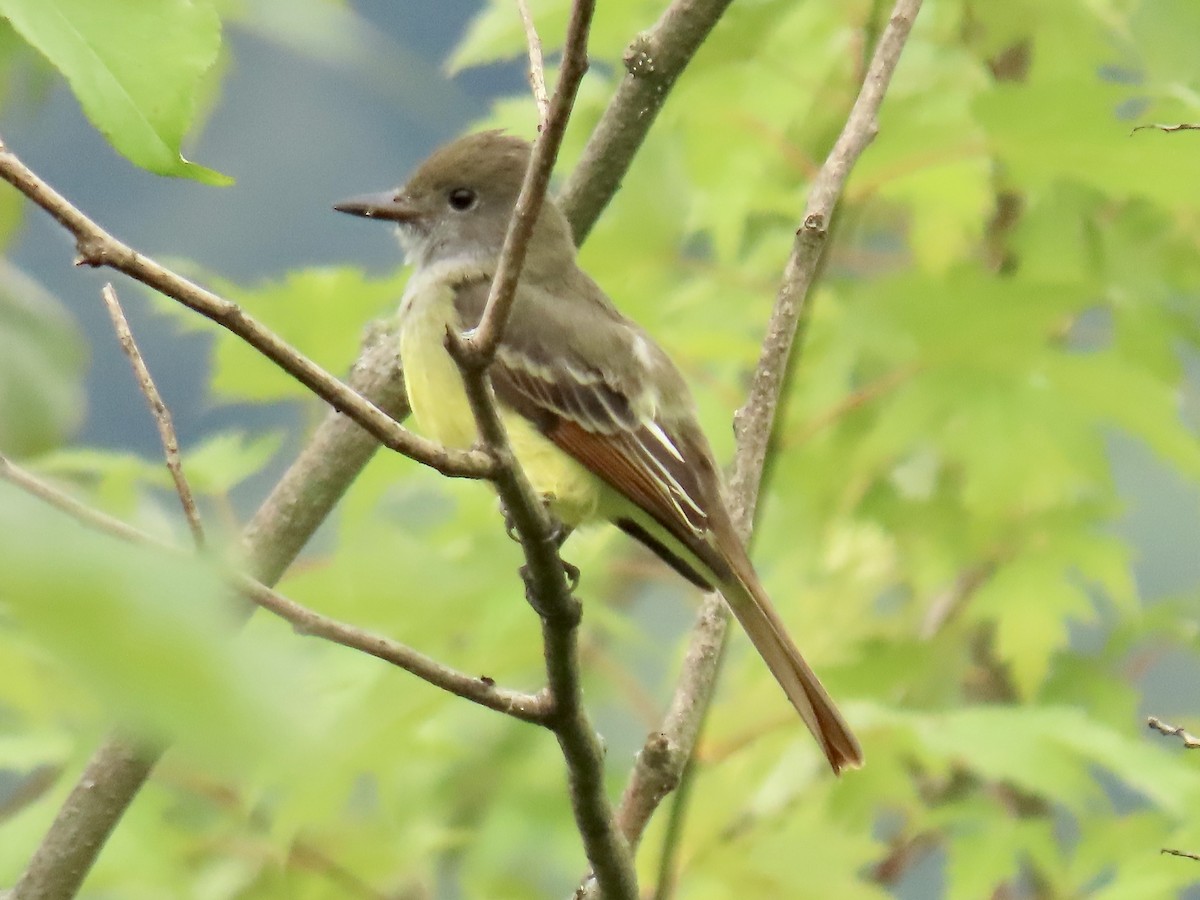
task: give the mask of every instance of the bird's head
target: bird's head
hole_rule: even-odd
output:
[[[418,267],[449,260],[480,263],[493,262],[499,257],[510,218],[520,191],[532,149],[528,141],[496,131],[487,131],[464,136],[434,151],[412,174],[402,186],[394,190],[351,198],[335,205],[336,211],[395,223],[399,239],[409,261]],[[575,254],[568,223],[552,201],[547,197],[535,228],[526,267],[540,260],[561,265],[563,253],[571,261]]]

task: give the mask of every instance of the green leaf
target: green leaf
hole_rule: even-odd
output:
[[[289,717],[288,692],[276,687],[288,681],[281,657],[230,640],[238,617],[230,592],[214,567],[201,560],[125,543],[82,526],[77,521],[6,484],[0,484],[0,607],[109,707],[115,716],[158,738],[179,739],[219,758],[263,748],[283,734],[298,735],[295,721]]]
[[[282,434],[265,434],[252,438],[240,433],[219,433],[208,438],[196,447],[183,451],[183,465],[190,484],[197,493],[223,494],[264,467],[279,450],[283,441]]]
[[[88,484],[107,509],[128,509],[137,486],[148,485],[173,490],[173,483],[162,457],[146,459],[132,454],[115,452],[97,448],[71,447],[40,457],[35,466],[37,472]],[[181,448],[184,472],[196,495],[225,493],[264,467],[279,450],[283,439],[281,434],[266,434],[250,437],[239,432],[221,432],[209,436],[196,446]]]
[[[335,373],[343,371],[355,358],[363,329],[373,317],[390,314],[397,306],[407,279],[407,271],[372,281],[353,268],[318,268],[290,272],[284,279],[248,289],[214,277],[214,286],[302,352]],[[309,398],[312,392],[237,337],[221,329],[216,335],[214,350],[214,375],[211,385],[213,392],[224,399],[255,402]],[[159,307],[171,310],[187,328],[210,327],[208,323],[177,304],[168,303]]]
[[[126,516],[134,510],[141,499],[136,489],[141,485],[152,485],[163,488],[171,488],[170,476],[161,458],[151,460],[129,453],[82,446],[69,446],[37,458],[33,468],[40,475],[74,484],[87,486],[90,500],[111,513]]]
[[[1179,820],[1185,820],[1200,800],[1200,773],[1185,757],[1171,753],[1146,738],[1144,724],[1131,720],[1125,732],[1096,721],[1080,709],[1069,707],[991,706],[957,709],[938,714],[895,714],[898,722],[908,722],[930,758],[948,760],[984,778],[1006,782],[1083,814],[1106,796],[1090,767],[1097,766],[1107,771],[1158,808]]]
[[[188,177],[209,184],[231,184],[228,176],[185,160],[180,151],[181,142],[192,123],[203,78],[217,58],[221,42],[220,19],[206,0],[0,0],[0,13],[64,75],[92,124],[131,162],[157,174]]]
[[[972,900],[976,898],[993,896],[1000,885],[1018,874],[1024,857],[1032,847],[1055,847],[1052,823],[1038,819],[1024,820],[999,816],[991,808],[977,809],[981,804],[961,804],[954,810],[956,814],[948,829],[947,875],[948,887],[945,900]]]
[[[455,74],[465,69],[520,56],[525,52],[525,33],[516,4],[491,3],[472,18],[465,33],[447,60],[446,67],[449,74]],[[541,34],[561,34],[566,23],[569,5],[561,0],[537,4],[535,23]],[[552,7],[547,15],[540,15],[547,7]],[[552,27],[554,31],[541,31]]]
[[[1194,35],[1200,32],[1200,6],[1189,0],[1141,0],[1130,20],[1131,38],[1141,52],[1141,59],[1152,87],[1172,93],[1189,82],[1194,83],[1200,73],[1200,62],[1195,51]]]
[[[995,623],[995,652],[1006,665],[1020,697],[1033,697],[1046,675],[1054,654],[1066,647],[1069,635],[1067,624],[1092,618],[1093,610],[1087,594],[1070,580],[1070,573],[1055,561],[1027,554],[1001,568],[979,591],[970,607],[972,617],[982,617]]]

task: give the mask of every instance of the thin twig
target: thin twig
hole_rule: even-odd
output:
[[[1144,130],[1157,130],[1165,133],[1169,133],[1200,130],[1200,123],[1177,123],[1173,124],[1155,123],[1150,123],[1137,126],[1131,130],[1131,134]]]
[[[1200,861],[1200,853],[1168,848],[1164,848],[1160,850],[1161,854],[1174,856],[1189,859],[1195,861]]]
[[[596,0],[576,0],[572,9],[557,86],[550,102],[548,117],[534,146],[522,187],[509,222],[500,258],[490,286],[488,301],[477,328],[468,343],[482,365],[490,362],[503,336],[530,238],[537,220],[580,83],[588,68],[587,37]]]
[[[1186,749],[1195,749],[1200,748],[1200,740],[1181,727],[1176,727],[1164,722],[1156,717],[1151,716],[1146,719],[1148,727],[1166,736],[1179,737]]]
[[[448,334],[448,346],[459,367],[482,443],[496,463],[492,479],[519,538],[526,560],[526,581],[529,598],[541,618],[546,671],[552,711],[547,725],[554,731],[566,764],[573,813],[599,889],[608,900],[637,900],[636,875],[628,845],[617,828],[604,783],[604,751],[582,703],[578,640],[580,604],[571,591],[546,512],[513,455],[486,372],[501,339],[515,299],[521,269],[580,83],[587,68],[587,38],[595,0],[576,0],[572,8],[559,76],[547,118],[536,141],[491,285],[487,306],[471,339]]]
[[[576,243],[581,244],[618,188],[676,81],[730,4],[732,0],[674,0],[653,27],[634,38],[624,54],[626,74],[588,141],[579,162],[561,191],[559,201],[571,224]]]
[[[451,450],[410,432],[370,402],[316,364],[233,303],[206,290],[130,248],[93,222],[37,175],[0,141],[0,177],[42,208],[74,236],[78,253],[76,265],[111,268],[123,273],[217,323],[249,344],[340,412],[355,420],[383,445],[450,477],[486,478],[492,469],[489,459],[481,452]]]
[[[140,741],[118,730],[109,735],[90,756],[7,900],[61,900],[75,896],[112,831],[166,749]],[[242,532],[242,546],[247,571],[265,583],[277,581],[380,446],[373,436],[351,419],[332,409]],[[397,421],[409,414],[404,380],[395,353],[395,334],[385,328],[377,328],[353,368],[348,383]],[[64,510],[81,505],[71,499]]]
[[[931,640],[940,633],[947,623],[957,616],[967,604],[970,599],[991,579],[997,568],[999,562],[993,558],[989,558],[965,568],[947,588],[935,595],[927,608],[918,631],[918,637],[922,640]]]
[[[528,75],[530,84],[539,113],[539,133],[543,130],[549,120],[550,112],[550,102],[546,86],[542,44],[526,0],[516,0],[517,5],[525,30],[529,61]]]
[[[178,441],[170,412],[156,386],[140,352],[113,286],[110,282],[104,286],[101,292],[121,348],[129,360],[139,386],[149,406],[157,428],[164,453],[166,465],[170,473],[195,545],[202,549],[206,543],[204,529],[194,495],[183,471]]]
[[[733,512],[744,535],[748,532],[753,520],[758,489],[778,400],[798,322],[827,241],[829,224],[852,167],[878,131],[877,114],[913,23],[921,5],[921,0],[898,0],[876,48],[862,86],[838,138],[812,184],[801,225],[787,263],[746,405],[735,419],[740,441],[731,488],[735,507]]]
[[[173,545],[167,543],[79,501],[15,464],[4,455],[0,453],[0,479],[10,483],[65,513],[91,528],[116,536],[128,542],[153,546],[163,549],[175,549]]]
[[[844,417],[896,389],[919,372],[921,368],[919,364],[906,364],[850,392],[830,407],[806,422],[793,433],[787,433],[787,445],[792,446],[799,445],[812,439],[823,430]]]
[[[288,622],[301,634],[320,638],[367,654],[398,667],[434,686],[467,700],[525,722],[545,725],[551,710],[549,699],[544,693],[535,695],[499,687],[487,676],[473,676],[456,670],[402,643],[326,616],[293,601],[247,576],[235,575],[229,578],[237,591],[256,605],[273,613]]]
[[[674,794],[675,803],[669,810],[663,838],[654,896],[654,900],[670,900],[675,894],[679,871],[678,856],[682,842],[687,801],[691,791],[694,787],[697,771],[697,761],[694,754],[688,760],[681,774],[679,784]]]
[[[373,656],[398,667],[435,686],[468,700],[527,722],[546,724],[550,702],[541,695],[531,695],[496,686],[490,678],[471,676],[448,667],[404,644],[320,614],[280,594],[249,576],[239,573],[226,573],[226,580],[241,596],[290,623],[298,633],[320,638]],[[190,555],[190,551],[155,537],[85,505],[0,456],[0,477],[70,516],[83,525],[126,541],[175,555]]]
[[[743,537],[751,530],[769,440],[794,338],[827,240],[828,224],[852,166],[877,131],[877,113],[922,0],[897,0],[874,54],[861,89],[841,133],[811,187],[803,219],[784,272],[746,404],[735,417],[738,445],[729,495],[731,511]],[[618,820],[630,844],[635,846],[662,798],[677,784],[684,765],[694,751],[702,723],[702,713],[713,690],[728,623],[727,607],[714,593],[705,599],[692,633],[682,673],[661,729],[650,737],[637,760],[619,807]]]

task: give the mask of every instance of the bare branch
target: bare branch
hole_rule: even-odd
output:
[[[562,189],[559,201],[572,226],[576,243],[582,243],[619,186],[675,82],[730,4],[731,0],[674,0],[653,28],[636,36],[624,54],[626,74],[587,143],[580,161]]]
[[[743,537],[751,530],[769,439],[793,343],[828,234],[827,227],[852,165],[878,130],[876,115],[922,0],[897,0],[874,54],[861,89],[841,133],[811,187],[803,219],[784,272],[746,404],[735,417],[738,447],[730,490],[730,509]],[[694,751],[708,701],[712,694],[728,624],[728,610],[719,596],[711,593],[704,601],[692,633],[682,674],[661,729],[650,737],[638,757],[618,811],[618,820],[630,845],[636,846],[653,812],[666,794],[677,784],[684,765]]]
[[[392,664],[443,690],[526,722],[546,724],[549,702],[546,698],[497,687],[490,678],[471,676],[448,667],[404,644],[323,615],[289,599],[250,577],[239,573],[226,573],[226,580],[241,596],[290,623],[298,633],[321,638],[348,648],[358,650]],[[190,555],[191,551],[161,540],[85,505],[0,456],[0,477],[73,517],[82,524],[126,541],[176,555]]]
[[[752,526],[759,485],[775,413],[793,341],[828,237],[828,225],[853,165],[878,131],[877,114],[922,0],[897,0],[889,21],[880,38],[859,93],[838,138],[812,184],[802,222],[785,269],[747,402],[734,419],[740,440],[731,487],[734,516],[744,536]]]
[[[92,528],[115,536],[129,542],[154,546],[163,549],[175,549],[173,546],[81,502],[14,464],[4,455],[0,453],[0,479],[5,480]]]
[[[1179,737],[1186,749],[1195,749],[1200,748],[1200,740],[1181,727],[1176,727],[1164,722],[1156,717],[1151,716],[1146,719],[1148,727],[1166,736]]]
[[[483,364],[489,363],[502,337],[512,305],[530,237],[539,214],[580,83],[587,69],[587,36],[596,0],[575,0],[564,46],[559,78],[544,127],[534,145],[529,165],[509,224],[497,269],[491,283],[487,304],[469,345]]]
[[[499,687],[487,676],[471,676],[453,669],[410,647],[391,639],[325,616],[291,600],[247,576],[235,575],[229,578],[237,591],[255,604],[289,622],[301,634],[317,637],[370,655],[396,666],[432,685],[462,698],[526,722],[545,725],[551,711],[549,699],[545,694],[533,695]]]
[[[1166,133],[1171,133],[1185,131],[1193,131],[1200,130],[1200,123],[1180,123],[1172,124],[1150,123],[1137,126],[1131,130],[1131,135],[1143,130],[1156,130]]]
[[[595,0],[575,0],[572,10],[559,77],[547,118],[536,141],[491,285],[487,306],[472,337],[447,334],[447,347],[458,364],[482,443],[496,464],[492,479],[519,538],[526,560],[525,574],[528,597],[541,618],[551,712],[547,725],[554,731],[566,763],[573,813],[599,889],[609,900],[637,900],[637,880],[629,848],[617,828],[604,785],[604,752],[583,705],[578,648],[579,601],[571,593],[549,517],[514,457],[486,373],[501,338],[515,299],[520,272],[580,82],[587,68],[586,44]]]
[[[107,838],[157,762],[164,748],[139,741],[115,731],[93,753],[7,900],[59,900],[75,896]],[[267,583],[278,579],[378,448],[376,439],[352,420],[331,410],[297,460],[292,464],[243,532],[243,550],[249,571]],[[394,351],[394,336],[381,330],[362,354],[351,375],[350,384],[390,415],[402,420],[408,412],[404,383]],[[83,505],[69,498],[64,512]],[[13,474],[1,460],[0,472]],[[120,522],[131,533],[139,533]]]
[[[74,236],[79,254],[75,264],[96,267],[106,266],[123,273],[200,314],[238,336],[338,410],[351,417],[385,446],[452,477],[486,478],[492,467],[484,453],[450,450],[410,432],[367,400],[281,339],[237,305],[202,288],[125,245],[97,225],[42,180],[0,141],[0,177],[42,208]]]
[[[539,113],[539,133],[543,130],[549,118],[550,112],[550,102],[546,86],[542,44],[526,0],[516,0],[525,31],[528,49],[529,65],[528,75],[530,84]]]
[[[331,408],[294,461],[242,531],[241,544],[245,571],[268,585],[278,580],[381,445],[374,435],[353,420]],[[351,368],[347,383],[395,420],[404,420],[409,414],[406,386],[396,349],[398,337],[394,320],[368,324],[361,353]]]
[[[170,473],[194,542],[198,548],[203,548],[206,542],[203,526],[193,493],[183,471],[178,441],[170,412],[157,389],[133,336],[126,317],[113,287],[111,283],[104,285],[101,293],[109,313],[119,342],[133,369],[136,380],[149,406],[157,428],[164,453],[166,465]]]
[[[164,748],[140,742],[120,733],[114,733],[92,754],[26,869],[3,900],[64,900],[74,897],[105,842],[148,777]]]
[[[1200,861],[1200,853],[1168,848],[1164,848],[1160,850],[1160,854],[1180,857],[1195,861]]]
[[[927,608],[918,631],[918,636],[923,640],[931,640],[940,633],[947,623],[956,617],[969,601],[993,576],[998,564],[997,559],[986,559],[966,568],[956,577],[953,583],[934,597]]]

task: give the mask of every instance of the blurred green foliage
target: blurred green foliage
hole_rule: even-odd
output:
[[[1193,868],[1158,856],[1160,846],[1200,849],[1200,773],[1177,747],[1144,732],[1136,676],[1147,658],[1171,652],[1196,660],[1194,597],[1147,605],[1133,578],[1131,548],[1113,526],[1121,510],[1110,461],[1113,439],[1141,444],[1189,484],[1200,484],[1200,445],[1183,418],[1184,366],[1200,342],[1200,249],[1195,135],[1132,130],[1136,124],[1200,119],[1197,6],[1187,0],[1065,0],[1055,3],[928,0],[881,113],[879,135],[852,176],[808,317],[775,440],[754,552],[765,581],[806,652],[859,729],[869,762],[863,771],[834,781],[760,662],[736,636],[705,740],[678,862],[678,897],[883,897],[930,853],[941,852],[943,896],[1168,897],[1194,881]],[[63,776],[0,808],[0,885],[19,872],[95,738],[118,718],[176,742],[88,881],[89,895],[278,898],[368,896],[521,898],[566,895],[584,866],[551,736],[451,698],[371,659],[299,636],[261,613],[233,640],[221,638],[224,592],[201,564],[118,549],[7,491],[0,495],[0,771],[0,799],[60,768]],[[617,197],[581,252],[584,264],[624,310],[656,334],[690,375],[708,430],[724,459],[731,453],[730,412],[739,404],[810,180],[843,123],[888,4],[735,3],[679,83]],[[541,684],[538,629],[513,573],[519,558],[482,486],[446,481],[402,459],[379,457],[359,479],[323,539],[281,585],[297,601],[402,639],[456,667],[530,690]],[[678,667],[688,590],[622,539],[598,530],[573,538],[567,557],[584,569],[586,693],[606,734],[614,797],[642,734],[653,727]],[[345,368],[366,317],[388,312],[402,282],[319,269],[281,274],[275,284],[219,287],[326,366]],[[157,463],[71,446],[29,463],[127,518],[182,534]],[[10,413],[11,394],[0,392],[0,444],[30,457],[64,434],[74,372],[34,340],[27,354],[0,354],[0,382],[34,385],[49,424]],[[662,0],[614,0],[598,5],[590,73],[563,154],[567,171],[616,85],[626,42],[658,16]],[[168,171],[192,103],[177,91],[148,143],[142,124],[103,123],[72,67],[18,18],[44,6],[3,1],[0,8],[62,70],[113,144],[154,171]],[[211,392],[217,402],[265,402],[304,393],[230,336],[215,339]],[[266,462],[274,442],[220,435],[184,454],[209,505]],[[450,61],[458,69],[523,55],[523,33],[510,0],[490,0]],[[165,86],[197,78],[198,47],[142,61]],[[533,104],[524,96],[499,103],[490,122],[532,135]],[[532,3],[549,52],[562,31],[568,0]],[[657,872],[661,820],[650,830],[638,863],[648,885]],[[205,21],[188,41],[216,40],[207,5],[160,3]],[[118,56],[129,50],[105,30],[87,38]]]
[[[92,0],[2,0],[0,14],[65,77],[91,121],[119,151],[136,164],[159,174],[184,176],[214,184],[228,183],[228,177],[182,158],[180,145],[193,120],[203,79],[215,62],[221,45],[220,20],[211,3],[188,0],[152,0],[96,2]]]

